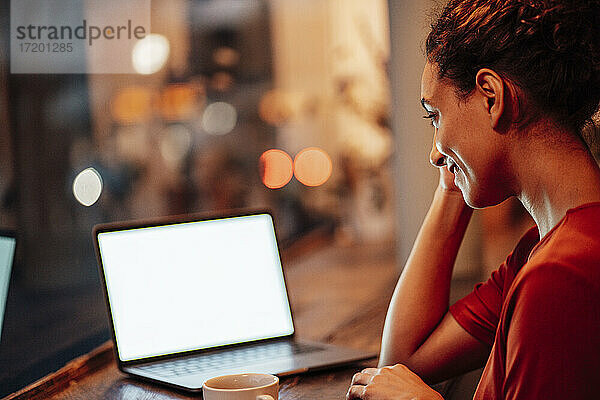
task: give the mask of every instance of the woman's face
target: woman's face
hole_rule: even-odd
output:
[[[458,100],[453,86],[446,80],[437,80],[437,67],[433,64],[427,63],[422,76],[421,101],[434,128],[434,137],[430,160],[435,165],[439,167],[447,166],[454,175],[454,182],[461,191],[467,204],[475,208],[481,208],[498,204],[510,196],[508,169],[506,153],[507,138],[493,128],[490,112],[490,99],[481,91],[476,90],[464,101]]]

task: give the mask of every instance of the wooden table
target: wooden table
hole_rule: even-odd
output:
[[[301,338],[320,341],[379,352],[381,334],[386,310],[399,273],[395,263],[395,253],[393,244],[344,247],[321,241],[319,246],[304,245],[304,251],[290,251],[284,254],[284,263],[291,304],[293,309],[297,335]],[[181,399],[198,397],[127,377],[118,371],[114,358],[112,344],[109,342],[94,351],[71,362],[58,371],[12,395],[6,399]],[[280,400],[302,399],[344,399],[353,374],[364,367],[376,365],[376,359],[343,368],[329,371],[282,378],[280,388]]]

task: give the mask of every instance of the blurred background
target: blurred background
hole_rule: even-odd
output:
[[[318,229],[346,247],[360,241],[393,245],[395,225],[391,171],[392,137],[389,118],[390,88],[386,67],[389,57],[389,30],[387,2],[381,1],[193,0],[153,0],[151,10],[152,34],[144,39],[153,51],[131,56],[137,74],[10,74],[8,52],[9,1],[2,1],[2,56],[0,64],[0,227],[17,229],[19,238],[0,350],[0,386],[4,395],[62,366],[67,361],[109,339],[108,325],[92,243],[91,228],[101,222],[196,212],[215,212],[235,208],[269,208],[274,212],[282,247]]]
[[[10,74],[8,49],[10,1],[1,0],[0,15],[0,228],[16,229],[19,239],[0,345],[0,396],[19,389],[109,339],[108,324],[90,232],[94,224],[110,221],[237,208],[269,208],[275,213],[280,243],[284,247],[316,231],[329,235],[333,246],[373,246],[394,257],[399,272],[431,200],[438,173],[427,164],[432,135],[419,104],[420,76],[424,62],[421,47],[434,1],[290,0],[152,0],[152,34],[143,40],[154,50],[131,55],[136,74]],[[511,202],[478,214],[471,225],[455,274],[455,284],[465,293],[502,261],[520,234],[532,224],[518,203]]]

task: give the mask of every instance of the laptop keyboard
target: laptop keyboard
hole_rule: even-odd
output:
[[[224,368],[241,366],[263,360],[271,360],[288,357],[297,354],[302,354],[322,350],[322,347],[304,344],[289,342],[276,342],[226,350],[222,352],[197,355],[137,367],[142,370],[166,377],[191,374],[206,370],[220,369]]]

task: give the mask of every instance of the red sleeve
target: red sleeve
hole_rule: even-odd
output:
[[[459,324],[475,338],[491,347],[494,342],[496,331],[499,323],[503,303],[508,290],[521,266],[526,262],[531,250],[539,241],[538,229],[534,226],[523,235],[513,251],[499,269],[493,272],[487,282],[478,284],[471,293],[450,307],[450,313]]]
[[[469,333],[475,338],[491,347],[494,342],[495,334],[499,321],[503,299],[503,290],[507,272],[507,264],[503,263],[498,270],[493,272],[487,282],[477,284],[471,293],[451,306],[449,310],[454,319]]]
[[[600,399],[600,386],[598,382],[600,367],[600,290],[576,272],[564,266],[543,264],[530,271],[517,281],[507,303],[507,324],[500,333],[506,340],[506,366],[503,399],[527,400],[540,399],[550,400],[557,399]],[[598,268],[598,265],[590,265],[589,268]]]

